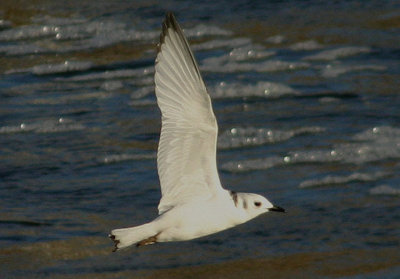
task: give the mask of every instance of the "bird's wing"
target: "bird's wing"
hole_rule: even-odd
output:
[[[163,27],[155,65],[155,89],[157,100],[162,116],[162,126],[157,158],[158,172],[160,180],[162,197],[158,207],[160,214],[179,204],[189,201],[193,198],[198,198],[211,196],[222,189],[217,171],[216,160],[216,147],[218,128],[215,116],[212,109],[211,100],[203,81],[196,61],[185,37],[173,14],[168,12],[163,23]]]

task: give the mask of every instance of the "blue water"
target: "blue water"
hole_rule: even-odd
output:
[[[395,278],[399,276],[400,246],[400,94],[400,8],[396,1],[336,1],[332,3],[316,1],[230,1],[198,3],[194,1],[132,2],[121,1],[103,2],[86,1],[58,2],[41,1],[24,5],[7,2],[0,4],[0,278],[164,278],[211,277],[215,273],[221,278],[257,278],[269,275],[282,278],[301,276],[308,278]],[[226,188],[238,191],[260,193],[287,210],[286,214],[269,214],[239,227],[190,242],[170,243],[112,253],[112,242],[106,237],[111,229],[144,223],[156,217],[160,195],[156,164],[156,153],[160,128],[160,114],[155,101],[153,82],[155,49],[166,10],[174,11],[193,48],[211,96],[219,126],[218,161],[222,183]]]

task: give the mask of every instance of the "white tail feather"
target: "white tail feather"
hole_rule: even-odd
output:
[[[115,247],[114,251],[128,247],[141,241],[149,238],[157,234],[153,227],[151,223],[146,224],[134,227],[125,228],[112,230],[109,236],[115,242]]]

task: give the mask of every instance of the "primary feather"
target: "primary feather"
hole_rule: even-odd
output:
[[[161,187],[162,197],[158,207],[160,215],[181,202],[185,202],[193,197],[208,196],[221,189],[216,163],[216,147],[218,128],[215,116],[212,109],[211,100],[201,76],[197,63],[190,49],[187,41],[173,14],[168,13],[164,22],[155,67],[155,90],[158,104],[162,114],[162,127],[157,157],[158,171]]]

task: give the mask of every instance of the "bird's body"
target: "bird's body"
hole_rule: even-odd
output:
[[[190,203],[186,203],[176,207],[165,213],[155,220],[160,224],[162,230],[159,236],[160,242],[184,240],[189,240],[217,232],[228,228],[240,223],[240,218],[236,215],[236,211],[228,193],[222,193],[219,195],[213,196],[208,199],[201,200],[196,200]]]
[[[248,221],[263,213],[270,211],[285,211],[281,208],[274,206],[265,198],[257,194],[232,192],[224,189],[221,185],[217,170],[216,157],[216,147],[218,127],[212,108],[211,100],[208,94],[195,59],[181,29],[172,13],[168,13],[164,22],[155,67],[155,88],[157,99],[162,115],[162,127],[157,157],[158,171],[160,179],[162,197],[158,207],[160,215],[151,222],[140,226],[113,230],[110,235],[115,244],[115,250],[135,244],[139,246],[161,242],[189,240],[218,232]]]

